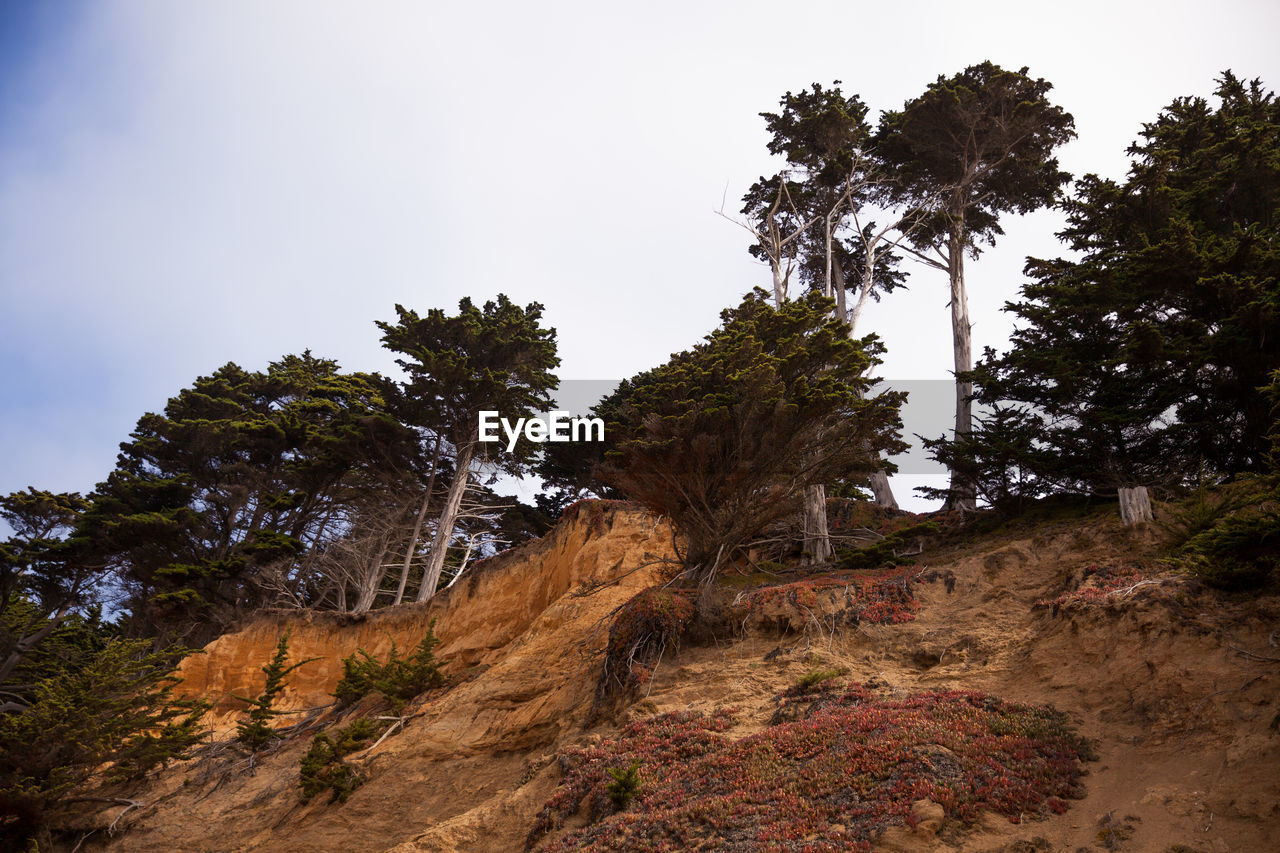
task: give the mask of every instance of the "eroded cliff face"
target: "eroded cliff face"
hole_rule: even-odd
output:
[[[323,796],[304,806],[297,795],[298,763],[310,735],[249,767],[245,763],[228,773],[221,763],[196,760],[171,769],[145,797],[154,802],[110,849],[135,851],[258,850],[293,851],[383,851],[520,783],[528,762],[580,731],[593,694],[599,651],[607,640],[607,617],[614,608],[654,582],[660,565],[646,565],[671,555],[670,527],[639,510],[612,510],[584,514],[534,543],[482,563],[431,602],[376,611],[361,619],[315,614],[271,613],[215,641],[183,664],[180,692],[216,701],[210,720],[212,739],[227,738],[243,706],[231,696],[254,696],[263,688],[262,664],[269,660],[282,633],[289,631],[290,660],[318,658],[295,671],[277,708],[301,710],[331,703],[343,657],[360,648],[384,658],[393,640],[401,650],[411,650],[434,621],[445,672],[464,679],[445,694],[409,704],[406,713],[415,715],[402,732],[387,739],[367,761],[370,781],[342,808],[327,807]]]
[[[1170,576],[1058,608],[1042,604],[1075,594],[1098,565],[1144,565],[1159,575],[1155,536],[1122,529],[1113,518],[1046,524],[928,553],[921,558],[914,621],[880,625],[842,623],[839,595],[819,596],[804,610],[761,612],[711,643],[689,644],[662,661],[649,685],[619,717],[586,725],[612,612],[659,577],[655,560],[670,556],[671,530],[643,512],[616,509],[564,523],[541,541],[485,564],[431,604],[396,607],[359,620],[273,613],[214,643],[184,666],[184,691],[221,700],[210,719],[213,739],[226,736],[237,707],[227,694],[256,695],[279,634],[290,631],[292,659],[319,657],[293,674],[285,704],[296,711],[328,703],[344,657],[359,647],[384,656],[392,640],[407,651],[435,619],[439,655],[460,683],[410,704],[407,727],[360,760],[368,781],[344,804],[300,800],[297,764],[311,736],[298,737],[254,764],[207,759],[172,768],[136,797],[147,804],[127,815],[115,840],[101,830],[81,848],[121,851],[517,851],[561,777],[554,755],[566,747],[613,736],[626,718],[674,710],[737,707],[742,719],[735,736],[763,729],[776,708],[773,698],[820,662],[848,669],[848,678],[898,692],[940,688],[974,689],[1016,701],[1051,704],[1067,712],[1097,745],[1099,761],[1089,765],[1085,796],[1062,815],[1016,826],[994,814],[974,828],[891,829],[878,840],[878,849],[928,851],[1071,851],[1083,848],[1165,852],[1178,846],[1201,853],[1270,850],[1280,812],[1280,736],[1275,733],[1279,608],[1275,599],[1233,600],[1196,592]],[[121,810],[112,806],[96,816],[104,829]]]
[[[667,525],[639,510],[612,510],[584,515],[557,527],[543,539],[477,564],[453,586],[425,604],[411,603],[358,616],[282,611],[264,614],[241,630],[222,636],[181,664],[179,694],[211,699],[215,704],[210,722],[219,732],[233,725],[244,704],[233,697],[258,695],[264,684],[262,665],[271,659],[281,634],[288,633],[290,661],[310,660],[292,673],[277,708],[293,711],[328,704],[342,673],[342,659],[360,649],[384,660],[394,642],[401,653],[411,651],[432,624],[440,642],[435,652],[449,674],[498,665],[519,670],[527,661],[511,656],[536,636],[545,641],[530,653],[546,654],[541,645],[558,646],[556,630],[566,623],[616,607],[619,601],[651,584],[655,566],[649,565],[624,578],[626,572],[671,556],[671,532]],[[608,583],[610,587],[597,595],[565,598],[568,593]],[[573,651],[592,653],[601,643],[578,647],[581,638],[571,631]],[[529,675],[545,675],[545,661]]]

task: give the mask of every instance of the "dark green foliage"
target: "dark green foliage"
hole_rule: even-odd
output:
[[[635,797],[641,792],[641,780],[638,772],[642,762],[639,758],[635,758],[628,765],[609,768],[608,773],[611,780],[606,786],[606,791],[616,810],[621,811],[627,808]]]
[[[769,152],[785,156],[788,170],[771,178],[761,178],[744,194],[742,213],[766,235],[773,229],[784,235],[808,220],[810,224],[791,245],[783,249],[784,257],[797,259],[801,282],[836,299],[836,316],[847,317],[846,290],[857,292],[867,277],[867,247],[877,229],[871,221],[861,226],[861,231],[848,227],[848,220],[870,200],[884,200],[888,180],[872,147],[871,130],[866,118],[868,109],[857,95],[845,96],[837,80],[829,88],[817,83],[797,93],[788,92],[779,100],[779,113],[761,113],[770,134]],[[881,247],[873,257],[868,293],[874,299],[902,284],[906,277],[897,270],[898,255]],[[749,250],[761,260],[769,260],[766,248],[758,243]]]
[[[448,317],[442,309],[430,309],[424,316],[397,304],[397,323],[378,321],[384,347],[403,356],[396,361],[410,376],[403,392],[413,421],[439,430],[459,451],[476,443],[479,411],[493,410],[510,419],[529,416],[552,407],[549,393],[558,383],[552,371],[560,364],[556,354],[555,329],[540,326],[543,306],[534,302],[522,308],[502,294],[478,308],[468,297],[460,300],[457,315]],[[515,472],[520,462],[529,461],[536,447],[522,439],[513,454],[507,454],[504,448],[494,461]]]
[[[362,649],[343,659],[344,674],[335,689],[334,695],[342,706],[349,705],[368,695],[376,693],[384,697],[396,713],[400,712],[407,701],[430,689],[442,686],[446,679],[439,669],[433,651],[439,640],[433,633],[434,621],[409,658],[401,658],[393,639],[387,662],[381,662]]]
[[[1127,180],[1120,184],[1091,175],[1082,178],[1065,206],[1069,223],[1062,235],[1079,259],[1029,260],[1021,301],[1006,307],[1019,319],[1007,354],[988,352],[974,374],[978,402],[1016,413],[990,424],[969,443],[935,444],[939,454],[980,473],[994,498],[1061,492],[1096,494],[1136,485],[1177,488],[1244,472],[1265,470],[1275,418],[1264,389],[1280,361],[1280,231],[1280,103],[1256,81],[1246,84],[1227,72],[1219,79],[1217,108],[1201,98],[1178,98],[1141,132]]]
[[[896,173],[901,192],[918,200],[941,195],[942,203],[930,226],[913,232],[912,240],[922,248],[957,243],[950,251],[976,251],[979,239],[991,245],[1002,232],[998,220],[1002,212],[1026,213],[1051,203],[1070,176],[1059,169],[1053,150],[1075,136],[1073,117],[1046,99],[1053,84],[1029,77],[1027,67],[1012,72],[988,61],[970,67],[950,77],[940,76],[920,96],[907,102],[901,110],[883,113],[876,137],[877,152]]]
[[[688,571],[703,578],[712,577],[725,561],[736,558],[745,544],[774,521],[796,512],[804,487],[868,473],[876,464],[871,454],[903,448],[896,435],[900,394],[863,397],[872,381],[866,374],[876,351],[874,340],[850,341],[845,324],[830,317],[831,303],[816,293],[772,309],[760,290],[722,314],[723,325],[692,350],[674,355],[668,363],[632,379],[615,421],[606,426],[618,444],[599,474],[624,495],[671,519],[686,544],[681,557]]]
[[[413,489],[421,462],[418,437],[388,410],[386,381],[377,375],[340,372],[336,362],[307,354],[286,356],[262,373],[227,364],[169,400],[162,414],[145,414],[121,449],[116,468],[97,488],[77,530],[93,558],[116,568],[128,592],[129,627],[134,633],[179,635],[194,643],[209,640],[241,613],[267,604],[283,593],[296,602],[312,602],[320,584],[302,568],[307,554],[344,533],[343,523],[365,503],[394,488]]]
[[[1215,588],[1231,591],[1253,590],[1263,586],[1275,573],[1280,561],[1280,499],[1273,495],[1270,501],[1240,514],[1227,517],[1189,539],[1180,552],[1183,561],[1194,574]]]
[[[381,732],[382,726],[376,721],[362,717],[334,733],[332,738],[324,733],[316,735],[310,747],[301,759],[299,784],[303,800],[306,801],[327,790],[331,791],[330,802],[345,802],[354,791],[365,781],[365,777],[354,767],[344,760],[347,756],[368,746]]]
[[[287,665],[289,635],[286,631],[279,639],[276,651],[271,661],[262,667],[266,679],[262,693],[256,698],[235,697],[249,704],[248,719],[237,724],[237,740],[255,752],[279,736],[268,723],[283,713],[272,707],[285,686],[285,679],[292,672],[315,658]]]
[[[184,650],[154,651],[148,641],[120,639],[94,616],[65,619],[41,646],[40,654],[29,657],[18,672],[27,683],[18,688],[6,682],[5,694],[22,698],[0,714],[0,815],[0,848],[21,849],[23,840],[40,830],[51,812],[59,810],[70,795],[77,792],[108,764],[107,780],[131,780],[174,758],[180,758],[200,740],[199,721],[208,707],[205,703],[174,699],[170,692],[177,679],[172,676],[173,662]]]
[[[907,554],[914,551],[921,537],[938,533],[940,528],[936,522],[920,522],[893,530],[872,545],[850,549],[839,549],[837,563],[841,569],[850,570],[875,569],[887,565],[913,562]]]
[[[52,493],[31,488],[0,497],[0,518],[12,531],[12,535],[0,544],[0,685],[6,685],[6,695],[0,698],[0,713],[16,701],[18,708],[24,704],[23,696],[15,695],[10,684],[31,684],[35,681],[19,674],[32,654],[39,654],[54,632],[81,607],[93,599],[94,588],[105,572],[84,556],[81,542],[70,536],[88,504],[76,493]]]

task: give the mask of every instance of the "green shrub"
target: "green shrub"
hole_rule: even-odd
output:
[[[234,697],[249,704],[248,719],[237,724],[237,739],[255,752],[280,735],[267,723],[284,712],[273,709],[274,701],[284,689],[286,677],[299,667],[316,659],[309,659],[287,666],[289,632],[285,632],[279,639],[276,651],[271,662],[262,667],[266,680],[263,691],[257,698]]]
[[[1229,591],[1240,591],[1256,589],[1264,585],[1280,561],[1280,513],[1272,512],[1228,517],[1190,538],[1182,550],[1184,564],[1197,576],[1213,587]]]
[[[334,733],[332,738],[323,733],[316,735],[309,749],[301,760],[299,784],[303,799],[307,801],[326,790],[331,790],[330,802],[344,802],[365,781],[365,777],[353,766],[344,761],[345,757],[362,749],[380,734],[382,727],[374,720],[361,718]]]
[[[340,706],[347,706],[370,694],[378,693],[388,701],[397,714],[401,713],[406,702],[429,689],[443,685],[446,679],[439,670],[433,651],[439,639],[433,634],[434,621],[409,658],[402,658],[393,639],[388,660],[382,663],[362,649],[343,659],[344,673],[333,694],[338,699]]]
[[[918,543],[923,537],[935,534],[940,530],[939,525],[934,522],[921,522],[890,532],[884,538],[872,545],[860,548],[838,550],[838,564],[840,568],[848,570],[861,570],[874,569],[889,565],[913,562],[907,554],[914,548],[918,551]]]
[[[808,692],[817,686],[823,683],[847,674],[847,669],[840,667],[818,667],[800,676],[796,681],[795,688],[798,692]]]
[[[606,787],[606,792],[616,809],[620,811],[625,809],[639,792],[641,787],[641,783],[638,771],[642,761],[636,757],[628,765],[609,768],[608,773],[612,780]]]

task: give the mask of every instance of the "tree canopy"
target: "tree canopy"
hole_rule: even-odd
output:
[[[874,339],[851,341],[843,323],[831,317],[831,301],[816,293],[772,307],[765,292],[757,290],[736,307],[722,312],[722,325],[700,344],[630,381],[627,395],[606,431],[615,433],[617,443],[600,474],[625,495],[671,518],[687,545],[682,557],[688,571],[704,580],[714,576],[725,561],[737,558],[743,545],[773,521],[795,512],[805,487],[871,471],[877,452],[900,450],[897,394],[864,397],[873,380],[866,375],[878,350]]]
[[[1129,149],[1133,162],[1125,182],[1088,175],[1063,204],[1069,220],[1062,236],[1077,258],[1028,261],[1021,300],[1006,307],[1019,320],[1007,353],[989,352],[974,373],[979,401],[1003,408],[1003,420],[980,429],[972,442],[947,449],[979,467],[992,461],[992,451],[1020,431],[1025,450],[1008,458],[1034,475],[1024,483],[1032,493],[1059,491],[1099,493],[1123,486],[1180,486],[1204,477],[1216,478],[1265,468],[1274,418],[1263,390],[1280,364],[1280,342],[1275,334],[1280,312],[1280,104],[1257,80],[1246,84],[1227,71],[1218,81],[1216,106],[1199,97],[1179,98],[1162,111]]]

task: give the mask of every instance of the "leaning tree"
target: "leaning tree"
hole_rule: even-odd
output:
[[[765,292],[758,289],[735,308],[722,312],[723,325],[692,349],[675,355],[666,364],[631,379],[607,429],[617,444],[598,473],[628,497],[671,519],[683,542],[681,558],[689,575],[708,583],[725,564],[741,556],[744,545],[774,521],[797,511],[806,488],[857,472],[868,473],[877,463],[876,453],[899,451],[904,447],[898,437],[900,394],[864,395],[872,380],[866,375],[878,349],[873,338],[851,341],[842,322],[830,316],[832,302],[816,292],[772,307]]]
[[[558,383],[553,371],[558,365],[554,329],[540,326],[543,306],[534,302],[522,308],[502,294],[480,307],[467,298],[460,300],[458,314],[450,316],[440,309],[430,309],[424,317],[397,304],[397,323],[378,321],[384,346],[404,357],[396,360],[407,374],[402,395],[411,402],[411,421],[436,431],[452,449],[454,473],[436,524],[417,598],[422,602],[435,595],[473,468],[483,450],[478,433],[479,412],[486,409],[514,421],[552,408],[550,393]],[[510,452],[496,456],[494,465],[516,472],[533,457],[532,449],[524,439]]]

